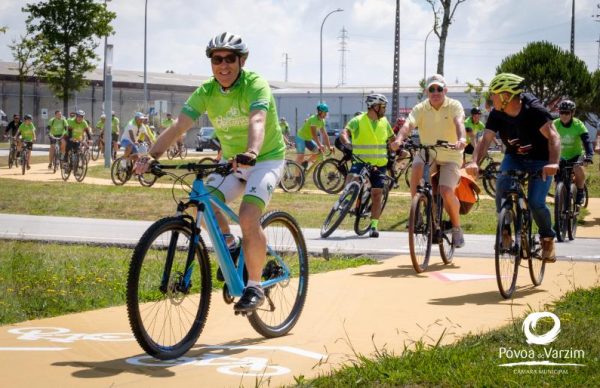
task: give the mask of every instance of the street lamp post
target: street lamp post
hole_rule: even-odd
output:
[[[103,75],[103,81],[105,86],[103,87],[106,87],[106,66],[107,44],[107,36],[105,36],[104,39],[104,56]],[[104,0],[105,9],[107,6],[107,2],[113,1],[111,0]],[[104,104],[105,100],[103,95],[103,110],[105,110]]]
[[[147,83],[147,8],[148,0],[145,0],[144,26],[144,74],[143,78],[144,86],[144,113],[146,113],[148,108],[148,104]]]
[[[340,8],[337,9],[332,11],[327,14],[324,18],[321,25],[320,32],[320,89],[319,102],[323,102],[323,95],[322,97],[323,91],[323,46],[322,39],[323,33],[323,27],[326,20],[330,15],[336,12],[341,12],[344,10]]]
[[[429,35],[435,30],[433,29],[429,31],[425,39],[424,48],[424,74],[423,78],[425,82],[426,79],[426,67],[427,59],[426,61],[427,51],[427,42]]]
[[[104,167],[109,169],[111,165],[112,145],[112,72],[113,50],[113,45],[111,44],[106,46],[105,50],[106,54],[105,57],[106,67],[104,95],[105,101],[105,112],[106,116],[104,128]]]

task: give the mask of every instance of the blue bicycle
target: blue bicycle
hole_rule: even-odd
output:
[[[208,164],[190,163],[177,166],[155,164],[150,171],[157,176],[169,175],[174,178],[173,197],[177,203],[177,215],[164,218],[154,223],[143,235],[135,248],[130,265],[127,283],[127,305],[129,320],[134,335],[140,345],[149,355],[162,360],[174,359],[184,354],[195,344],[203,329],[208,316],[212,289],[211,267],[207,247],[201,235],[201,225],[205,226],[224,280],[223,297],[226,303],[231,304],[235,298],[241,296],[247,279],[243,251],[234,258],[227,246],[225,237],[216,220],[213,206],[220,209],[233,223],[239,223],[239,218],[228,206],[210,193],[210,188],[205,186],[204,179],[211,173],[226,175],[232,172],[229,164]],[[263,215],[261,224],[267,237],[267,248],[265,264],[262,273],[262,285],[267,301],[258,309],[246,316],[255,331],[268,338],[279,337],[289,332],[299,319],[306,299],[309,273],[306,244],[301,230],[296,221],[290,214],[279,211],[272,211]],[[179,183],[190,193],[182,200],[176,199],[175,189]],[[165,172],[166,169],[182,169],[190,172],[181,176]],[[191,186],[186,184],[184,178],[195,173],[196,178]]]

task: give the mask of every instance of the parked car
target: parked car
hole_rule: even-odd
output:
[[[202,151],[205,149],[218,150],[218,147],[213,140],[215,137],[215,127],[202,127],[199,131],[197,137],[197,144],[196,151]]]

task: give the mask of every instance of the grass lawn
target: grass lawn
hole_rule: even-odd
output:
[[[49,244],[0,240],[0,294],[4,297],[0,298],[0,325],[29,320],[125,304],[126,281],[129,263],[133,250],[120,248],[77,245]],[[346,257],[334,256],[327,260],[317,257],[309,257],[309,269],[311,274],[378,263],[374,259],[363,257]],[[212,264],[213,289],[222,289],[223,283],[216,280],[215,275],[217,267],[213,257]]]
[[[569,293],[552,306],[548,306],[546,311],[553,311],[561,321],[561,331],[556,340],[548,345],[527,345],[522,327],[524,317],[517,319],[509,326],[483,334],[472,334],[452,345],[439,347],[425,345],[419,342],[397,355],[382,349],[377,349],[375,359],[357,354],[353,364],[313,380],[296,377],[297,386],[304,387],[379,387],[406,386],[411,387],[424,386],[461,387],[521,386],[580,387],[600,387],[600,337],[598,333],[600,318],[600,287],[587,290],[577,290]],[[585,366],[532,366],[502,367],[498,364],[515,362],[530,361],[530,358],[507,358],[507,349],[518,352],[534,351],[534,361],[546,360],[558,363],[577,363]],[[539,335],[547,333],[554,324],[552,320],[543,318],[534,330]],[[556,358],[547,354],[555,355],[554,350],[561,351]]]

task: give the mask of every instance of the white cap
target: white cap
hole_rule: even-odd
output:
[[[426,86],[427,90],[430,86],[435,85],[439,85],[445,88],[447,85],[445,80],[443,76],[439,74],[434,74],[427,79]]]

